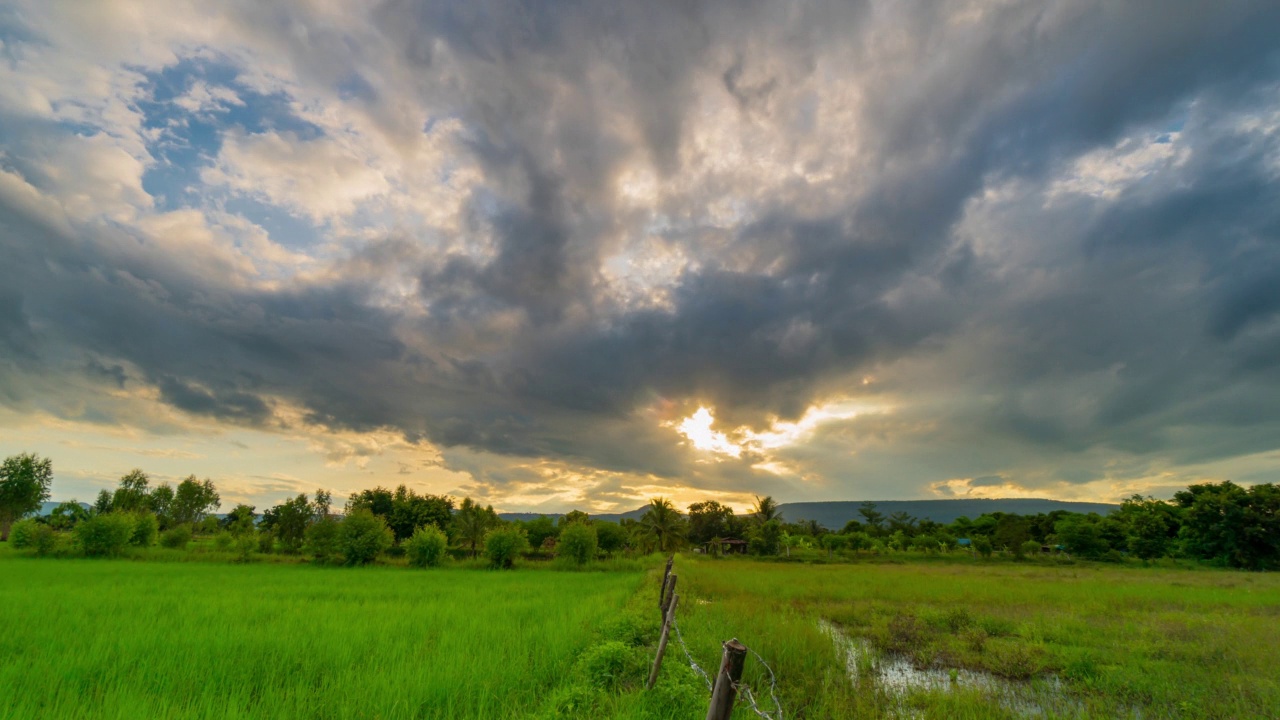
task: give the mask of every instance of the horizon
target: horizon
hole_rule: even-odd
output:
[[[474,499],[507,512],[623,512],[659,495],[682,507],[707,499],[744,510],[756,494],[806,503],[833,496],[926,499],[1030,498],[1115,503],[1135,494],[1165,499],[1189,484],[1230,480],[1243,486],[1280,481],[1280,3],[1236,2],[1151,7],[1086,0],[915,5],[809,0],[746,6],[736,2],[558,5],[419,3],[366,4],[9,0],[0,16],[0,455],[34,452],[53,460],[57,495],[91,499],[135,467],[170,485],[193,473],[215,480],[225,501],[265,507],[323,487],[339,498],[378,485]]]

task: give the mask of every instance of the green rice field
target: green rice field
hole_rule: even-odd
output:
[[[0,549],[0,718],[700,718],[706,709],[706,689],[674,639],[657,689],[642,689],[658,631],[656,563],[603,564],[593,572],[570,572],[529,564],[504,572],[463,566],[424,571],[398,566],[326,568],[300,564],[39,559]],[[1145,718],[1267,718],[1280,709],[1280,676],[1273,663],[1280,640],[1280,577],[1273,574],[1037,562],[931,561],[904,555],[906,562],[793,563],[678,556],[679,623],[693,660],[710,671],[717,667],[721,641],[735,636],[761,655],[748,658],[744,679],[766,712],[773,709],[766,663],[773,668],[786,718],[987,718],[1020,717]],[[931,686],[894,685],[894,663],[944,680]],[[757,718],[744,703],[733,718]]]

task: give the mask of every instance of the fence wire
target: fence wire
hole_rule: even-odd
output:
[[[747,647],[751,653],[768,672],[770,680],[769,692],[774,707],[772,711],[761,710],[751,688],[744,682],[735,683],[735,687],[738,691],[739,701],[745,701],[758,716],[767,720],[784,720],[784,714],[781,704],[776,695],[776,676],[773,670],[755,650]],[[673,617],[672,626],[675,630],[677,639],[691,668],[701,676],[710,694],[713,690],[713,682],[709,676],[698,664],[694,659],[683,637],[678,621]]]

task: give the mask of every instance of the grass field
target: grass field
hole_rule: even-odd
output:
[[[641,690],[657,629],[656,572],[635,561],[606,572],[562,572],[532,565],[505,573],[468,568],[417,571],[402,567],[321,568],[304,565],[165,562],[161,553],[141,562],[27,558],[0,548],[0,719],[37,718],[686,718],[705,713],[706,692],[674,640],[657,690]],[[990,718],[1026,716],[1027,708],[1001,704],[993,689],[962,685],[891,693],[871,666],[857,666],[851,679],[842,650],[821,626],[824,621],[886,653],[923,667],[976,671],[1013,687],[1032,687],[1064,701],[1034,709],[1043,717],[1242,718],[1278,717],[1280,682],[1273,655],[1280,644],[1280,575],[1236,572],[916,559],[903,563],[810,564],[682,558],[678,559],[681,628],[697,663],[713,671],[724,639],[735,636],[762,655],[777,673],[779,694],[789,718]],[[769,685],[759,660],[749,658],[744,679],[764,701]],[[742,705],[734,718],[756,717]]]
[[[560,683],[603,622],[625,604],[643,578],[641,573],[593,573],[449,571],[413,572],[399,568],[332,569],[298,566],[25,559],[0,558],[0,688],[4,689],[0,718],[517,718],[537,711],[543,695]]]

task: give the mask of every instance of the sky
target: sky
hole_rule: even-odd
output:
[[[54,499],[89,499],[136,466],[163,483],[193,474],[214,479],[225,502],[265,506],[324,487],[340,498],[376,484],[476,498],[506,511],[629,510],[660,494],[682,505],[711,498],[743,510],[757,493],[786,501],[1032,496],[1108,502],[1225,478],[1243,484],[1280,481],[1280,33],[1280,2],[1075,0],[582,2],[0,0],[0,453],[37,452],[54,460]]]

